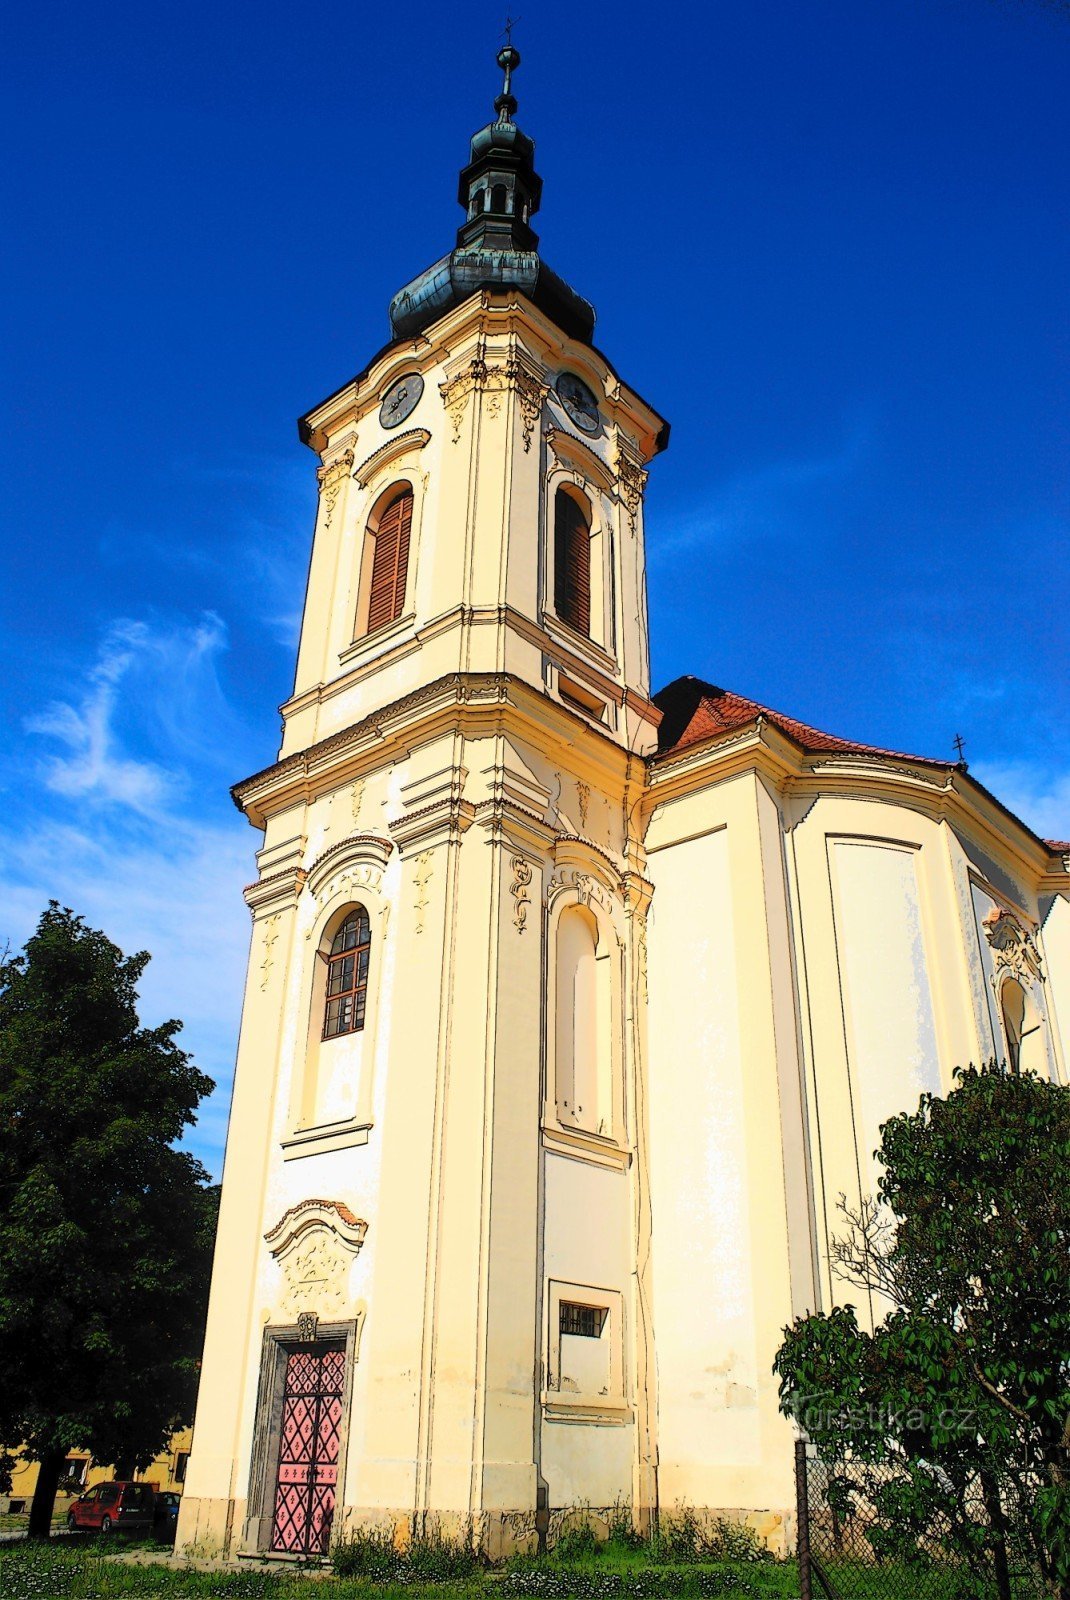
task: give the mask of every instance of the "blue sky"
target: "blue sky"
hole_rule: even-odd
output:
[[[546,186],[538,226],[547,260],[598,307],[598,345],[673,424],[672,446],[651,474],[647,522],[655,683],[691,671],[844,735],[941,756],[961,731],[973,771],[1042,833],[1070,835],[1070,697],[1065,666],[1068,585],[1067,339],[1070,5],[1033,0],[753,0],[744,5],[577,6],[549,0],[523,7],[516,92]],[[453,243],[456,173],[497,89],[498,8],[409,5],[299,13],[280,4],[151,8],[102,3],[18,9],[9,19],[0,76],[6,119],[3,392],[0,612],[0,937],[21,945],[50,895],[74,907],[125,947],[154,952],[142,990],[146,1020],[183,1016],[186,1044],[220,1084],[190,1142],[219,1170],[248,936],[240,886],[251,878],[257,837],[231,806],[228,784],[272,760],[291,672],[314,509],[314,457],[297,443],[294,418],[353,374],[385,340],[390,295]]]

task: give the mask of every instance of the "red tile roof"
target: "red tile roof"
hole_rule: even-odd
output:
[[[955,763],[890,750],[848,740],[824,732],[748,698],[717,687],[695,677],[685,676],[674,681],[652,698],[664,714],[659,729],[659,756],[680,752],[729,731],[746,727],[762,717],[809,753],[833,752],[883,756],[931,765],[949,767]]]
[[[845,739],[824,732],[751,699],[717,687],[690,675],[677,679],[653,696],[653,701],[663,713],[658,732],[659,744],[655,759],[684,751],[729,732],[747,727],[762,717],[808,753],[841,753],[880,757],[966,772],[965,764],[908,754]],[[1052,854],[1070,854],[1070,841],[1040,840]],[[1002,809],[1037,839],[1037,835],[983,787],[976,785]]]

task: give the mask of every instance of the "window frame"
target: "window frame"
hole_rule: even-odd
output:
[[[372,937],[370,915],[363,903],[357,902],[336,929],[326,959],[323,1019],[320,1038],[322,1043],[364,1031],[366,1023]],[[351,1020],[348,1026],[330,1027],[332,1006],[337,1008],[336,1016],[341,1015],[342,1005],[347,999],[352,1002]],[[347,962],[352,962],[352,977],[347,985],[332,989],[335,970],[343,973]],[[362,923],[362,931],[350,945],[344,942],[346,931],[354,923]]]
[[[558,620],[584,640],[595,642],[592,633],[592,572],[591,549],[594,511],[587,498],[564,483],[559,483],[554,491],[553,510],[553,611]],[[574,587],[575,575],[582,568],[584,580],[577,597]],[[576,520],[566,527],[569,516]],[[566,505],[571,511],[563,514]]]
[[[358,645],[394,627],[405,617],[416,520],[416,496],[413,481],[405,477],[393,481],[377,498],[365,522],[358,579],[357,607],[354,622],[353,645]],[[393,536],[394,530],[385,525],[394,507],[406,502],[408,506],[407,516],[401,515],[394,548],[389,603],[381,616],[376,585],[383,582],[382,573],[377,574],[377,566],[386,561],[384,538]]]
[[[628,1398],[625,1355],[624,1294],[618,1290],[550,1279],[547,1283],[547,1329],[544,1391],[542,1395],[543,1412],[546,1419],[620,1426],[632,1421],[633,1409]],[[607,1340],[608,1373],[607,1392],[595,1394],[562,1390],[562,1304],[591,1308],[602,1315],[597,1338]]]

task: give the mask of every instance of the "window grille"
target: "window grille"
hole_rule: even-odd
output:
[[[601,1336],[607,1313],[606,1309],[561,1301],[560,1306],[560,1333],[596,1339]]]

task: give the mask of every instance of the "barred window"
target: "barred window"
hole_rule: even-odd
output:
[[[325,1013],[323,1039],[363,1030],[364,1024],[370,951],[370,923],[366,910],[358,905],[345,919],[334,936],[328,958]]]
[[[605,1308],[560,1301],[560,1333],[595,1339],[600,1338],[607,1313]]]

